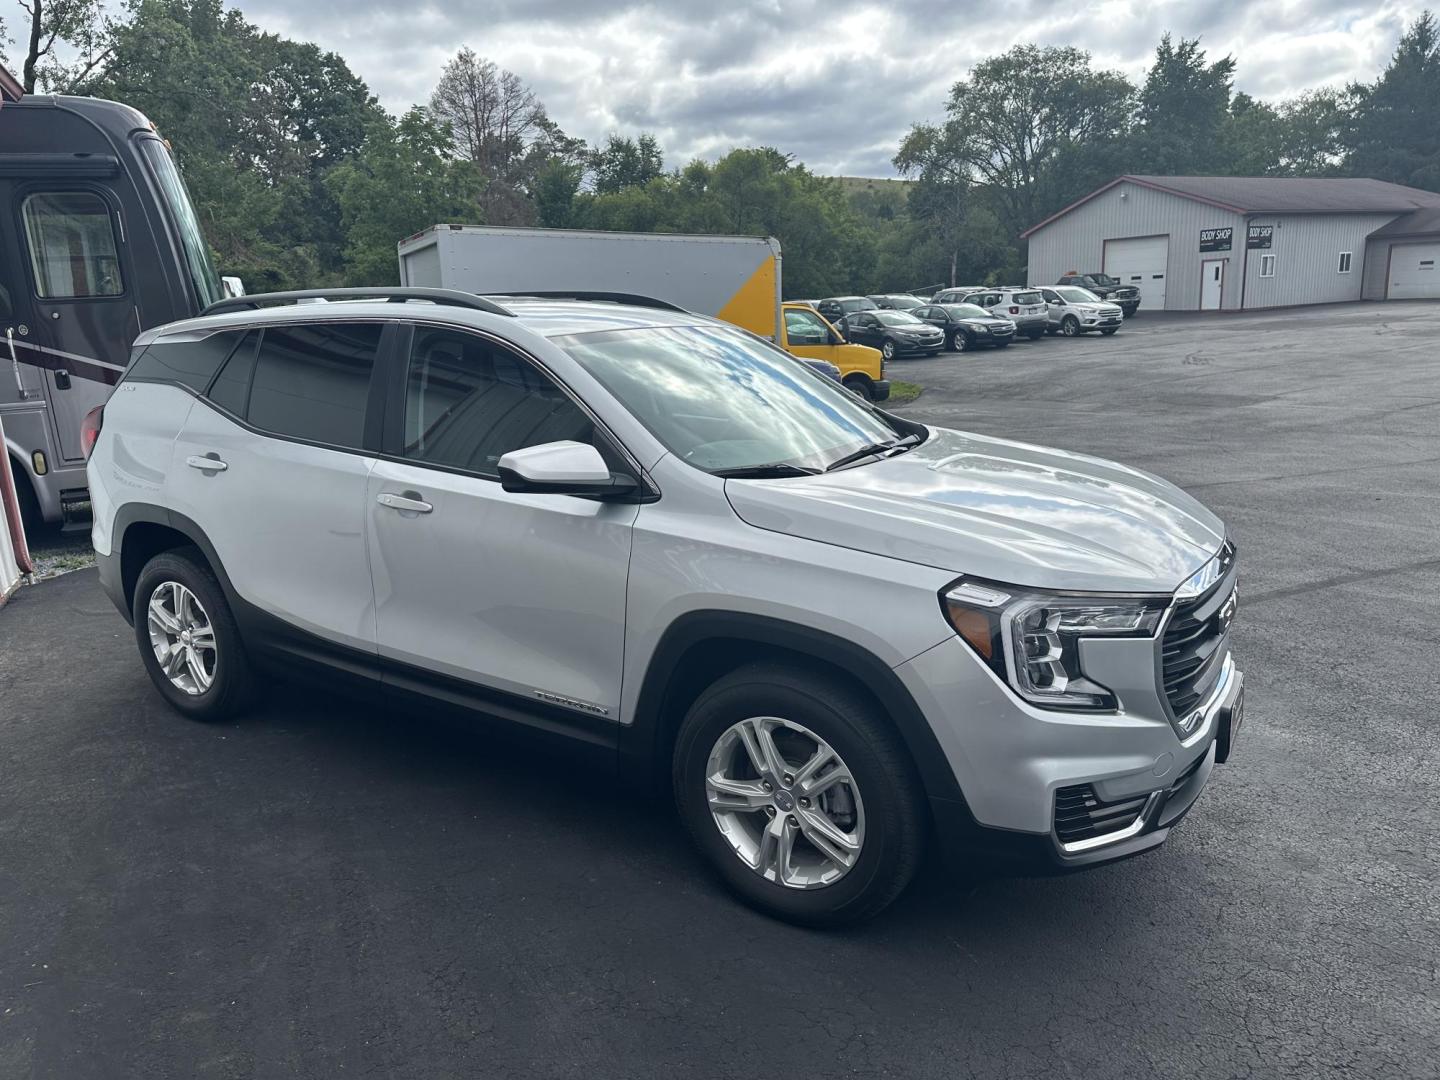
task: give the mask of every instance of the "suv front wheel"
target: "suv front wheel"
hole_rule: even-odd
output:
[[[788,921],[815,926],[838,926],[871,917],[892,902],[911,880],[922,854],[924,827],[923,801],[911,764],[899,737],[867,698],[836,678],[773,664],[753,664],[722,677],[699,697],[681,724],[673,762],[673,780],[680,813],[693,841],[732,890],[752,906]]]
[[[207,721],[227,720],[243,710],[253,696],[256,685],[236,625],[219,583],[196,549],[181,549],[161,553],[150,560],[140,573],[133,596],[133,624],[142,661],[157,689],[172,707],[192,719]]]

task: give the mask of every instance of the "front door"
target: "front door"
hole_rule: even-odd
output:
[[[583,410],[535,364],[500,344],[460,329],[418,325],[413,330],[402,402],[390,401],[390,413],[404,422],[387,423],[385,459],[378,462],[368,484],[367,513],[380,655],[406,664],[393,678],[410,681],[418,668],[519,699],[514,704],[545,704],[592,716],[617,716],[624,649],[624,615],[633,526],[639,507],[579,496],[505,492],[498,479],[497,460],[508,451],[560,440],[591,442],[608,455],[616,453]]]
[[[783,313],[786,350],[794,356],[836,363],[836,348],[838,340],[828,324],[813,310],[786,307]]]
[[[1202,275],[1201,310],[1218,310],[1222,307],[1224,260],[1204,260],[1202,264]]]
[[[20,359],[44,368],[43,389],[48,399],[60,456],[65,462],[83,462],[80,433],[82,419],[93,406],[103,403],[126,362],[129,343],[139,331],[133,289],[118,240],[117,213],[107,194],[91,188],[31,189],[20,196],[16,209],[28,273],[33,317],[16,329],[15,341]]]

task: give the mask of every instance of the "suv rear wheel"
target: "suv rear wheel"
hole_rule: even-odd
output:
[[[838,926],[871,917],[892,902],[911,880],[922,854],[924,827],[923,803],[910,761],[898,737],[867,699],[840,681],[819,674],[772,664],[753,664],[722,677],[697,699],[681,725],[673,761],[673,780],[680,814],[695,844],[732,890],[754,907],[788,921],[815,926]]]
[[[140,573],[133,596],[133,624],[143,663],[156,687],[171,706],[192,719],[207,721],[227,720],[242,711],[253,696],[256,685],[236,624],[218,582],[195,548],[163,552],[150,560]]]

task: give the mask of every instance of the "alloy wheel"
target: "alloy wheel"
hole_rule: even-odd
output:
[[[759,876],[788,888],[814,889],[832,885],[857,864],[864,842],[865,812],[856,780],[838,753],[817,734],[797,722],[777,717],[751,717],[732,725],[715,741],[706,764],[706,793],[713,821],[738,858]]]
[[[1080,330],[1079,322],[1072,316],[1068,316],[1062,321],[1061,328],[1061,333],[1065,336],[1077,336]]]
[[[885,341],[882,347],[882,356],[887,361],[893,360],[896,352],[896,347],[892,341]]]
[[[204,694],[213,685],[218,657],[214,628],[203,606],[192,591],[178,581],[164,581],[154,589],[147,606],[147,628],[156,659],[163,673],[176,688],[191,696]]]

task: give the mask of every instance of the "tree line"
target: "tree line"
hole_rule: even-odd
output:
[[[941,123],[914,125],[899,143],[893,164],[909,184],[850,184],[814,174],[780,147],[737,148],[714,162],[695,160],[670,168],[654,135],[612,136],[596,147],[565,133],[524,80],[464,47],[443,68],[428,102],[396,116],[386,111],[338,54],[262,31],[220,0],[130,0],[112,15],[100,0],[0,0],[0,54],[29,90],[92,94],[125,102],[144,112],[173,144],[222,272],[241,276],[251,290],[396,281],[396,240],[437,222],[778,236],[784,248],[786,294],[812,296],[910,288],[928,284],[1020,280],[1025,270],[1021,231],[1119,174],[1365,176],[1440,191],[1440,26],[1428,11],[1406,28],[1386,68],[1373,81],[1311,92],[1271,105],[1234,89],[1235,58],[1211,59],[1198,40],[1163,36],[1142,84],[1094,66],[1088,53],[1075,48],[1020,45],[978,64],[951,88]]]

